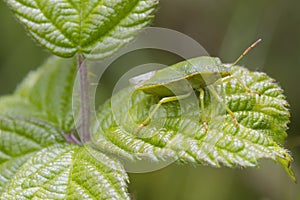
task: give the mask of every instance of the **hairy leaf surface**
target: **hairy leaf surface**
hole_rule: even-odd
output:
[[[36,71],[29,74],[13,95],[0,98],[0,136],[0,199],[113,199],[129,199],[127,192],[127,185],[128,179],[127,175],[119,161],[113,159],[87,146],[81,147],[67,143],[63,135],[71,132],[75,128],[72,110],[72,96],[74,80],[76,75],[76,67],[74,59],[51,58],[40,68]]]
[[[149,24],[156,6],[158,0],[98,0],[94,1],[80,0],[62,0],[58,1],[40,0],[5,0],[19,21],[23,24],[32,37],[53,53],[59,56],[66,57],[70,57],[78,52],[83,53],[86,58],[103,58],[112,54],[125,44],[132,40],[136,33]]]
[[[234,113],[240,126],[235,125],[230,115],[223,111],[220,103],[212,103],[210,93],[206,89],[206,101],[205,112],[209,130],[205,132],[201,120],[201,109],[199,109],[199,100],[195,101],[191,98],[178,102],[165,103],[152,119],[149,124],[136,133],[137,128],[146,118],[153,107],[160,100],[157,96],[145,94],[141,91],[136,91],[131,87],[125,89],[120,92],[100,108],[94,127],[93,143],[101,150],[114,153],[124,159],[134,160],[145,158],[157,161],[174,158],[183,163],[194,163],[218,167],[222,165],[230,167],[257,167],[259,158],[267,158],[280,162],[294,180],[293,174],[289,168],[292,159],[287,150],[282,147],[283,141],[287,135],[286,130],[290,115],[287,107],[287,103],[280,87],[269,77],[263,73],[249,71],[241,67],[234,67],[233,76],[239,77],[251,90],[261,93],[247,93],[236,79],[214,86],[218,93],[223,93],[223,100]]]
[[[57,144],[44,149],[34,155],[23,164],[2,193],[0,199],[129,199],[126,188],[127,176],[119,162],[109,158],[103,154],[99,153],[88,147],[79,147],[74,145],[62,144]]]
[[[18,171],[21,166],[33,155],[37,152],[43,149],[53,145],[57,143],[62,143],[64,139],[58,130],[52,126],[40,121],[35,120],[31,119],[26,119],[18,117],[14,117],[0,116],[0,193],[5,188],[7,183],[9,183],[11,179]]]

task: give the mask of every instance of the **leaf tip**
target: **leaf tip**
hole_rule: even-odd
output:
[[[294,182],[297,183],[297,180],[295,175],[292,169],[291,168],[291,164],[293,161],[292,157],[287,153],[285,155],[284,153],[284,158],[280,157],[277,157],[277,161],[282,165],[287,173]]]

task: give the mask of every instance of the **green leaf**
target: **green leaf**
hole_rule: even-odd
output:
[[[10,179],[14,176],[22,165],[34,154],[42,149],[64,141],[64,139],[58,130],[52,126],[37,120],[20,118],[21,117],[15,117],[13,118],[5,116],[0,116],[0,193],[4,189],[6,184],[9,183]]]
[[[29,74],[13,95],[6,96],[0,98],[0,113],[6,115],[15,115],[34,118],[51,123],[60,129],[66,132],[70,132],[74,127],[74,122],[72,110],[72,98],[73,86],[76,75],[76,59],[63,59],[56,57],[52,57],[40,68],[36,71]]]
[[[10,182],[0,197],[0,199],[129,199],[126,189],[127,175],[118,161],[109,158],[103,154],[88,147],[80,147],[73,145],[67,145],[57,144],[42,150],[34,155],[24,163]]]
[[[215,85],[215,89],[220,93],[224,92],[224,100],[234,113],[239,123],[239,127],[235,125],[230,115],[216,110],[221,105],[208,102],[209,93],[206,89],[206,116],[217,113],[207,120],[209,131],[204,130],[201,120],[201,112],[199,108],[199,101],[194,101],[190,98],[180,102],[173,102],[164,104],[148,124],[139,133],[135,133],[139,125],[145,120],[153,106],[158,103],[159,97],[152,95],[148,95],[131,87],[125,89],[114,96],[102,106],[98,112],[98,118],[94,124],[92,140],[95,146],[103,151],[114,153],[122,158],[133,160],[145,158],[157,161],[174,158],[183,163],[193,163],[218,167],[222,166],[235,167],[258,167],[258,159],[265,158],[280,162],[294,180],[294,176],[289,167],[292,159],[287,150],[282,147],[283,140],[287,136],[286,131],[290,116],[285,98],[280,87],[269,77],[263,73],[249,71],[241,67],[234,67],[233,76],[240,77],[251,90],[259,92],[261,95],[246,92],[244,88],[234,79],[229,82]]]
[[[158,2],[157,0],[99,0],[95,1],[79,0],[63,0],[59,1],[49,0],[5,0],[17,18],[25,27],[32,37],[53,53],[59,56],[66,57],[70,57],[79,52],[83,53],[86,58],[102,58],[112,54],[125,44],[132,40],[135,34],[144,27],[148,25],[153,17],[152,15]]]
[[[72,173],[71,179],[69,180],[68,197],[70,199],[78,198],[81,199],[129,199],[127,192],[127,186],[128,178],[127,174],[123,168],[119,161],[113,159],[87,146],[83,146],[85,147],[79,149],[76,155],[73,160]]]
[[[63,59],[54,57],[50,59],[40,68],[36,71],[29,74],[13,95],[7,96],[0,99],[0,151],[0,199],[120,199],[129,199],[127,192],[127,187],[128,177],[122,166],[119,162],[103,154],[88,147],[83,147],[67,144],[63,134],[74,129],[74,120],[72,110],[72,96],[74,80],[76,75],[76,64],[74,59]]]

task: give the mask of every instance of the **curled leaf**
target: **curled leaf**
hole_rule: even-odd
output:
[[[235,79],[215,86],[218,93],[223,93],[223,100],[234,113],[240,126],[236,126],[228,113],[220,111],[220,105],[207,100],[211,97],[207,89],[206,94],[205,113],[208,117],[207,121],[209,129],[206,133],[201,121],[201,109],[199,109],[199,101],[195,101],[191,98],[182,101],[163,104],[157,113],[145,127],[137,134],[135,130],[146,118],[153,107],[160,99],[156,96],[146,94],[131,87],[125,89],[114,96],[101,107],[98,112],[98,118],[95,122],[92,136],[94,145],[103,151],[112,152],[123,159],[135,160],[145,158],[155,161],[161,161],[172,157],[183,163],[192,163],[220,167],[221,165],[229,167],[258,167],[258,159],[265,158],[280,162],[294,180],[294,176],[290,168],[292,158],[287,150],[282,145],[284,140],[287,135],[286,130],[290,115],[287,108],[288,104],[280,88],[275,81],[263,73],[251,72],[244,68],[236,66],[233,71],[233,76],[239,77],[250,89],[259,93],[247,93]]]

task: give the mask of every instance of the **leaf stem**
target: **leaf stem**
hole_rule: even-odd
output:
[[[78,54],[77,62],[78,66],[80,82],[80,114],[81,122],[79,130],[80,135],[82,142],[83,143],[84,143],[90,140],[89,128],[90,126],[90,118],[89,114],[90,110],[89,103],[88,81],[87,71],[87,67],[84,59],[82,55]]]
[[[65,138],[67,142],[73,143],[81,146],[82,144],[82,142],[74,135],[74,131],[72,131],[69,133],[62,132],[62,134]]]

